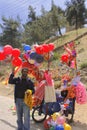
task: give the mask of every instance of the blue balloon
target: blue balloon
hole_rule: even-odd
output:
[[[31,50],[31,49],[30,45],[24,45],[24,50],[26,51]]]
[[[38,63],[42,63],[44,60],[43,56],[38,54],[37,54],[35,58],[36,62]]]
[[[35,59],[37,55],[37,53],[36,52],[32,52],[31,54],[30,52],[30,58],[35,60]]]
[[[57,125],[55,128],[55,130],[64,130],[64,127],[61,125]]]

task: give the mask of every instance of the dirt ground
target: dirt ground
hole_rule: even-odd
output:
[[[76,108],[74,116],[74,120],[72,124],[71,122],[72,129],[75,130],[87,130],[87,104],[82,105],[76,104]],[[4,83],[0,83],[0,96],[11,97],[9,98],[14,98],[13,93],[14,89],[12,85],[7,84],[7,85],[2,84]]]

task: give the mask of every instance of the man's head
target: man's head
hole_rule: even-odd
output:
[[[22,78],[26,78],[28,74],[29,69],[27,68],[22,68],[21,74],[22,72]]]

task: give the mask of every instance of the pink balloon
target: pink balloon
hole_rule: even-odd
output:
[[[65,118],[62,116],[61,116],[57,118],[56,121],[57,124],[62,125],[65,123]]]
[[[12,51],[13,49],[11,45],[5,45],[3,49],[5,55],[7,55],[12,54]]]

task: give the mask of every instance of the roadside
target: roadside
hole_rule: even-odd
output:
[[[16,113],[14,112],[10,109],[12,105],[13,106],[14,106],[14,102],[12,98],[9,98],[4,96],[0,96],[0,105],[1,103],[0,108],[0,130],[16,130],[17,129],[16,120]],[[32,117],[31,120],[31,130],[44,130],[43,125],[44,124],[39,124],[39,125],[32,121]]]
[[[0,84],[0,130],[15,130],[17,129],[16,118],[16,114],[14,110],[11,110],[14,108],[11,108],[15,106],[14,101],[14,95],[13,97],[14,93],[13,95],[14,89],[12,85],[3,85],[1,82]],[[38,125],[38,124],[33,121],[31,117],[31,130],[44,130],[43,124],[42,123]]]

